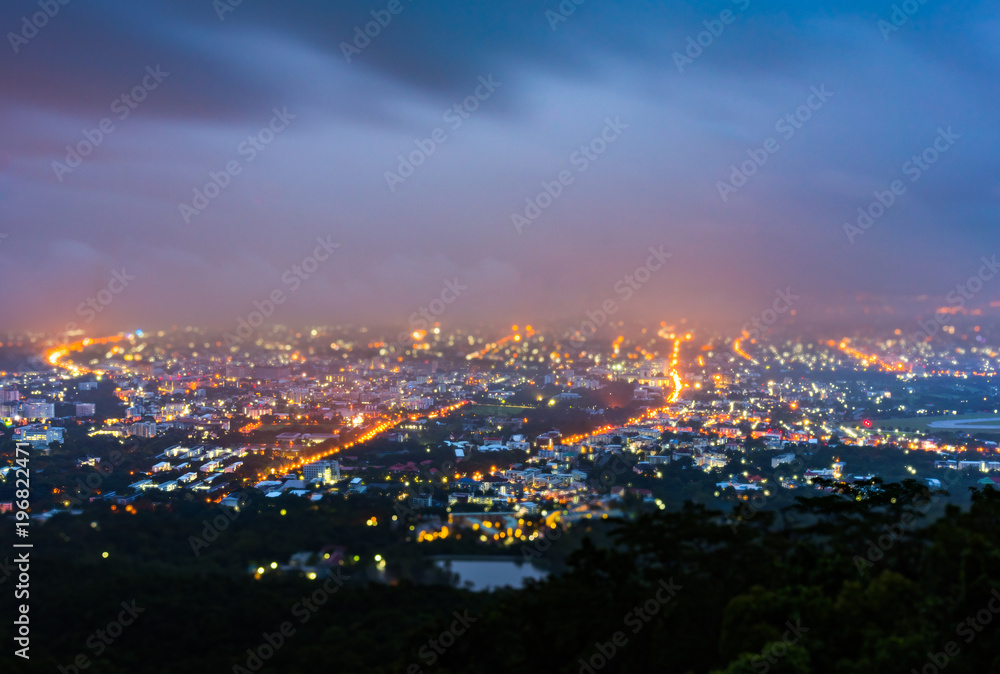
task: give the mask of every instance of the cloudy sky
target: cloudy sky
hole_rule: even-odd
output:
[[[89,332],[192,324],[230,327],[276,290],[284,297],[271,322],[329,324],[365,321],[403,327],[413,313],[445,297],[441,322],[577,322],[610,299],[622,318],[660,322],[684,316],[738,326],[772,304],[776,289],[791,289],[801,315],[827,316],[862,306],[906,307],[939,300],[979,270],[981,257],[999,253],[1000,16],[995,2],[905,4],[912,16],[886,2],[566,2],[289,1],[83,1],[42,3],[10,0],[0,10],[0,214],[3,329],[60,329],[74,321]],[[1000,277],[975,297],[980,304],[1000,298]],[[316,262],[317,237],[340,246]],[[671,255],[646,270],[650,246]],[[867,229],[856,228],[860,207],[875,215]]]

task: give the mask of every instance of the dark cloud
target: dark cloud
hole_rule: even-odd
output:
[[[344,246],[282,306],[280,321],[403,323],[451,278],[469,279],[469,290],[442,321],[574,321],[615,292],[615,282],[644,262],[649,246],[666,245],[675,256],[622,306],[622,316],[659,321],[683,315],[739,325],[780,288],[802,289],[802,314],[831,315],[863,294],[886,304],[921,294],[940,297],[971,273],[979,256],[990,253],[999,197],[996,114],[999,23],[989,3],[923,5],[897,30],[886,29],[893,2],[581,3],[565,21],[553,19],[559,2],[475,4],[400,0],[402,11],[347,63],[341,46],[390,2],[243,2],[220,20],[211,1],[113,3],[72,0],[14,52],[8,36],[0,50],[0,233],[0,264],[16,271],[3,303],[8,326],[57,328],[79,317],[75,308],[122,267],[136,270],[136,280],[87,328],[96,330],[186,323],[232,324],[270,290],[283,287],[282,273],[313,250],[315,237],[331,234]],[[54,165],[113,113],[114,102],[158,66],[171,74],[70,173],[57,176]],[[898,178],[908,189],[867,232],[850,242],[842,227]],[[574,180],[520,235],[510,221],[563,170]],[[962,137],[912,183],[903,164],[932,145],[939,128],[951,127]],[[234,160],[240,170],[198,216],[186,223],[179,209]],[[441,128],[447,139],[392,192],[384,176]],[[779,148],[724,202],[718,188],[771,137]],[[582,171],[575,152],[598,137],[609,117],[629,127]],[[270,122],[274,109],[287,109],[295,118],[250,160],[244,142]],[[815,86],[834,93],[789,135],[777,123],[806,102]],[[37,2],[12,2],[0,8],[0,30],[20,32],[21,18],[39,12]],[[502,84],[466,118],[445,112],[469,98],[489,74]],[[679,72],[675,55],[700,35],[704,45]]]

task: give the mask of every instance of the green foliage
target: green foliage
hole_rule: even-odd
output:
[[[954,641],[962,652],[948,662],[948,674],[996,672],[1000,617],[986,609],[1000,585],[1000,494],[991,489],[973,491],[969,508],[946,507],[939,519],[914,519],[913,526],[895,527],[906,515],[919,514],[928,495],[915,483],[873,484],[798,501],[775,516],[750,518],[733,527],[722,513],[696,503],[611,524],[576,524],[570,531],[574,550],[562,573],[524,589],[478,593],[419,582],[430,580],[424,555],[457,550],[469,539],[417,545],[406,541],[408,527],[391,525],[392,504],[384,499],[351,498],[313,504],[297,498],[257,499],[200,556],[193,556],[187,540],[218,512],[215,506],[183,501],[135,515],[90,508],[80,517],[61,516],[33,528],[32,615],[35,666],[51,670],[86,651],[86,638],[113,618],[118,602],[134,598],[148,610],[95,664],[93,670],[115,674],[126,672],[229,671],[284,620],[292,620],[297,631],[266,665],[264,671],[404,672],[414,662],[422,672],[533,671],[574,674],[618,634],[624,641],[600,672],[830,673],[921,670],[929,656]],[[245,573],[248,563],[283,561],[297,551],[316,551],[332,543],[346,548],[345,585],[304,624],[291,617],[294,604],[319,586],[293,573],[267,573],[258,581]],[[453,624],[455,612],[468,612],[476,621],[430,664],[425,646]],[[985,610],[993,622],[967,640],[955,628]],[[373,567],[376,552],[390,561],[384,575]],[[878,559],[856,565],[882,539]],[[11,592],[3,592],[0,609],[11,616]],[[11,627],[5,619],[0,635],[10,643]],[[680,586],[673,595],[663,595],[664,582]],[[377,528],[364,525],[373,514],[379,521]],[[7,528],[0,546],[14,542]],[[637,609],[648,613],[648,620],[636,620]]]

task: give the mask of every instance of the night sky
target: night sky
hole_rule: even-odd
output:
[[[612,298],[617,318],[655,322],[683,317],[733,327],[771,306],[777,290],[790,291],[803,318],[893,310],[898,315],[938,303],[1000,250],[996,219],[1000,202],[1000,24],[996,2],[633,2],[431,2],[427,0],[304,2],[182,0],[178,2],[53,0],[47,17],[36,1],[8,0],[0,11],[0,214],[3,330],[59,330],[72,321],[90,333],[191,324],[229,328],[277,289],[285,298],[268,323],[406,325],[411,315],[437,298],[452,298],[439,320],[448,327],[483,321],[574,324]],[[969,302],[985,306],[1000,296],[1000,276]],[[652,248],[670,257],[644,272]],[[856,230],[859,207],[878,217]],[[98,312],[80,306],[104,290]],[[338,247],[318,254],[317,237]]]

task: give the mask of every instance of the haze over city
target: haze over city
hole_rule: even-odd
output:
[[[997,14],[988,2],[953,7],[926,2],[896,27],[891,3],[656,3],[624,6],[590,1],[548,8],[520,1],[486,9],[461,3],[407,2],[369,39],[362,30],[384,8],[361,2],[264,4],[139,3],[68,3],[28,40],[22,22],[34,5],[7,4],[1,21],[15,36],[3,57],[2,151],[0,264],[17,272],[3,301],[7,328],[56,331],[81,318],[76,308],[124,269],[135,278],[90,325],[89,332],[195,325],[225,327],[282,282],[282,273],[311,253],[316,236],[329,236],[342,246],[281,308],[280,323],[370,323],[397,326],[439,294],[444,280],[457,278],[469,289],[442,318],[450,324],[571,322],[614,293],[614,283],[643,263],[649,246],[662,246],[674,256],[621,308],[624,319],[655,320],[684,316],[734,329],[786,287],[802,298],[796,313],[816,317],[932,310],[988,256],[1000,187],[997,182]],[[906,191],[858,237],[844,232],[897,179]],[[565,170],[573,180],[535,220],[519,228],[513,221]],[[232,160],[241,170],[196,216],[181,212]],[[600,136],[608,121],[620,120],[620,134],[584,169],[570,158]],[[434,150],[402,183],[387,177],[418,149],[417,140]],[[767,158],[737,190],[719,189],[754,154]],[[276,109],[290,115],[268,144],[246,144],[270,123]],[[939,129],[954,136],[932,164],[912,164],[939,136]],[[105,118],[114,126],[73,169],[72,148],[87,150]],[[769,138],[777,151],[759,154]]]

